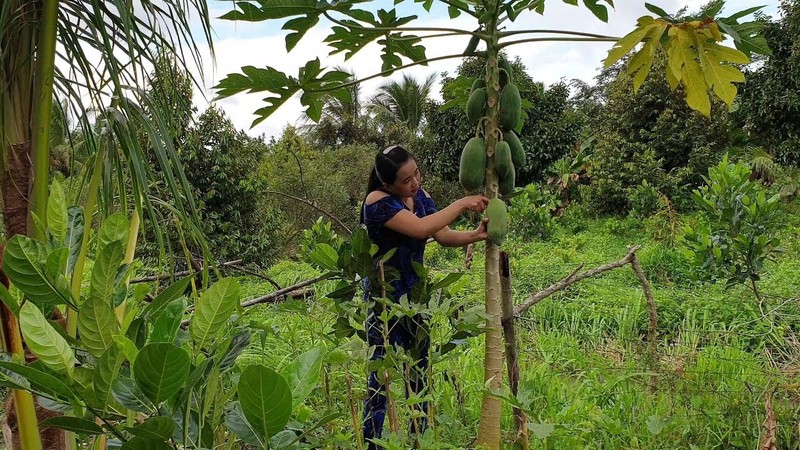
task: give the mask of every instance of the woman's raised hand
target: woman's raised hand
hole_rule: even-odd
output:
[[[465,197],[459,200],[463,205],[465,210],[476,212],[481,212],[485,209],[488,204],[489,200],[488,198],[482,195],[474,195]]]

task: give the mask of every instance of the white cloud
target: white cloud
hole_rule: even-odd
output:
[[[357,75],[363,77],[380,71],[380,48],[374,44],[367,47],[346,63],[341,55],[327,56],[330,49],[321,42],[327,34],[322,26],[312,29],[291,53],[286,54],[283,33],[260,36],[253,32],[252,24],[242,24],[240,29],[233,31],[229,23],[214,19],[211,25],[224,27],[226,36],[215,41],[216,66],[213,70],[206,50],[205,85],[207,98],[212,99],[211,88],[229,73],[239,72],[242,66],[250,65],[258,67],[270,66],[292,75],[308,60],[319,57],[325,67],[341,65],[354,69]],[[589,82],[597,74],[611,43],[571,42],[535,42],[509,47],[510,56],[519,56],[535,80],[551,84],[560,80],[577,78]],[[611,12],[608,23],[599,22],[585,7],[573,7],[560,2],[550,1],[544,15],[523,13],[508,29],[561,29],[594,33],[619,37],[632,30],[638,17],[649,13],[640,2],[617,2],[616,10]],[[278,136],[286,125],[298,123],[302,114],[302,108],[297,97],[290,100],[270,117],[251,130],[250,125],[254,118],[253,111],[263,106],[263,94],[241,94],[217,103],[229,115],[236,127],[244,129],[254,135]],[[466,45],[466,37],[448,37],[425,41],[428,57],[459,53]],[[443,18],[422,19],[413,26],[423,26],[474,29],[475,25],[471,18],[461,17],[454,20]],[[460,60],[454,59],[432,63],[427,67],[412,67],[405,72],[420,79],[433,72],[454,71]],[[659,2],[659,6],[672,13],[685,6],[691,11],[704,4],[707,0],[668,0]],[[378,78],[365,82],[362,91],[368,98],[385,79]],[[749,0],[731,0],[727,10],[734,11],[746,8],[751,4]],[[207,106],[207,100],[198,92],[194,101],[201,110]],[[765,12],[773,14],[777,11],[777,0],[770,0]],[[392,78],[401,76],[396,73]]]

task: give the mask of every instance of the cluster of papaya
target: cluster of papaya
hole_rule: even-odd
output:
[[[513,71],[508,61],[502,57],[498,59],[500,92],[498,122],[503,137],[496,142],[493,153],[494,167],[498,177],[498,190],[501,195],[509,195],[515,187],[516,168],[524,167],[526,155],[519,138],[514,131],[521,119],[521,99],[519,90],[513,82]],[[462,151],[459,170],[459,179],[464,188],[472,192],[484,186],[486,168],[488,160],[485,139],[480,135],[486,112],[488,97],[486,81],[479,77],[473,84],[466,108],[467,117],[470,123],[477,126],[476,136],[469,140]],[[490,239],[499,246],[505,238],[508,227],[506,204],[500,199],[492,199],[485,213],[489,218],[488,230]]]

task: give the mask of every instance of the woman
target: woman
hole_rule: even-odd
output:
[[[399,272],[399,278],[390,281],[391,291],[386,294],[395,300],[410,292],[419,279],[411,263],[422,263],[427,239],[432,236],[442,246],[463,246],[487,239],[486,219],[473,231],[453,231],[448,226],[466,211],[483,212],[489,199],[480,195],[464,197],[439,211],[431,198],[421,187],[421,175],[413,156],[399,145],[388,147],[376,155],[374,167],[370,175],[366,197],[361,212],[361,221],[366,227],[370,238],[378,247],[376,260],[395,248],[395,252],[384,264]],[[424,387],[424,374],[426,370],[429,339],[420,320],[411,319],[390,324],[388,336],[391,344],[405,349],[417,362],[412,380],[407,380],[411,390],[418,394]],[[369,439],[380,437],[385,416],[386,404],[383,382],[376,372],[371,372],[368,381],[368,394],[365,403],[363,437]],[[376,347],[371,360],[382,359],[385,353],[383,323],[371,312],[367,319],[367,345]],[[377,449],[376,444],[370,443],[368,449]],[[422,405],[423,410],[427,412],[427,404]],[[369,281],[366,292],[370,292]],[[424,420],[420,427],[425,428]]]

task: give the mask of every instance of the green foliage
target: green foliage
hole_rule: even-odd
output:
[[[689,255],[706,276],[714,277],[720,275],[727,279],[727,286],[749,282],[753,283],[754,289],[766,261],[774,258],[779,244],[778,232],[782,221],[782,213],[778,195],[773,195],[757,183],[750,180],[750,168],[744,163],[728,163],[727,154],[717,166],[709,168],[709,175],[704,186],[693,192],[693,199],[702,212],[702,221],[694,227],[687,226],[684,239]]]
[[[654,188],[665,195],[681,209],[687,206],[680,201],[689,197],[690,190],[700,184],[708,165],[719,160],[722,151],[731,141],[730,120],[721,103],[714,103],[714,113],[711,119],[702,118],[685,104],[682,93],[671,91],[661,70],[665,68],[666,58],[657,54],[653,64],[656,71],[642,84],[636,94],[630,86],[629,78],[614,67],[606,70],[601,76],[594,95],[579,105],[581,110],[598,118],[590,127],[595,140],[589,172],[593,189],[589,194],[589,200],[603,213],[623,213],[629,211],[628,192],[646,181]]]
[[[651,185],[645,179],[640,185],[630,190],[628,202],[630,206],[630,215],[642,219],[650,217],[660,209],[660,193]]]
[[[780,20],[760,19],[764,26],[764,37],[773,53],[758,64],[746,68],[745,72],[748,82],[743,86],[739,101],[739,107],[734,116],[736,126],[748,130],[748,137],[756,144],[762,146],[781,163],[796,165],[800,162],[800,137],[797,132],[797,123],[800,123],[800,94],[800,53],[796,50],[800,44],[800,6],[796,1],[784,0],[779,3],[782,14]]]
[[[548,189],[536,184],[529,184],[523,188],[523,193],[512,198],[509,204],[509,213],[512,232],[524,240],[535,239],[547,240],[554,233],[557,224],[553,214],[559,202],[556,196],[550,193]]]

